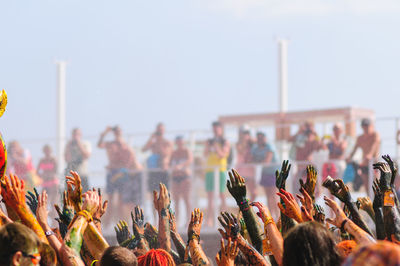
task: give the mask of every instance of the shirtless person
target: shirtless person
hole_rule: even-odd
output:
[[[147,160],[147,165],[148,169],[150,169],[149,173],[148,184],[148,191],[151,192],[159,189],[159,183],[164,183],[168,187],[169,183],[167,170],[168,170],[169,161],[172,151],[172,143],[164,138],[165,129],[164,124],[160,123],[156,126],[156,130],[151,136],[145,145],[142,149],[143,152],[150,150],[152,153]]]
[[[325,148],[329,150],[329,161],[323,165],[323,182],[328,175],[335,179],[341,178],[345,167],[345,162],[344,157],[347,146],[347,142],[343,136],[343,130],[339,123],[333,126],[333,134]]]
[[[370,119],[362,119],[361,126],[363,130],[363,134],[358,137],[355,145],[353,150],[347,159],[347,163],[351,161],[357,149],[361,147],[362,153],[362,162],[360,163],[361,177],[366,188],[369,188],[370,186],[368,178],[369,171],[369,167],[371,167],[371,160],[377,160],[380,147],[380,136],[375,130],[372,124]]]
[[[67,144],[65,150],[64,157],[67,164],[65,171],[66,176],[70,175],[70,170],[76,171],[80,175],[83,189],[83,192],[86,192],[89,188],[88,175],[89,177],[88,168],[88,160],[90,156],[91,152],[91,147],[89,142],[82,140],[82,134],[80,128],[74,128],[72,132],[72,136],[71,140]]]
[[[141,184],[141,180],[135,180],[135,185],[131,187],[132,179],[132,175],[141,169],[141,165],[137,162],[135,154],[133,150],[126,142],[123,138],[121,129],[117,126],[113,127],[107,127],[105,131],[101,135],[98,144],[98,148],[105,148],[108,156],[109,163],[107,167],[107,179],[106,190],[108,195],[111,200],[109,202],[114,205],[109,207],[109,218],[120,216],[120,213],[112,213],[116,211],[121,211],[121,213],[128,213],[131,208],[132,198],[140,198]],[[104,137],[110,132],[113,132],[115,137],[114,141],[104,141]]]
[[[322,142],[318,138],[317,134],[314,129],[314,126],[312,122],[307,122],[302,126],[301,126],[298,133],[291,137],[290,141],[294,142],[294,145],[296,145],[296,153],[295,157],[297,164],[297,171],[294,179],[293,180],[293,191],[297,191],[300,187],[298,179],[305,179],[306,175],[306,168],[311,162],[313,158],[313,153],[323,148],[324,146]]]
[[[193,157],[191,151],[185,146],[184,141],[182,136],[177,136],[175,140],[176,148],[173,152],[171,156],[170,163],[172,179],[172,194],[175,204],[176,220],[178,224],[180,216],[179,200],[183,198],[183,201],[186,206],[186,217],[185,221],[189,217],[192,210],[190,202],[191,177],[192,173],[190,168],[193,161]]]

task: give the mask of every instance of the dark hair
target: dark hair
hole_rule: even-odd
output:
[[[21,224],[17,223],[10,223],[5,225],[0,228],[0,265],[9,265],[14,254],[18,251],[29,253],[35,248],[39,248],[40,240],[33,231],[27,227]]]
[[[219,121],[214,121],[212,124],[213,127],[222,127],[222,123]]]
[[[100,266],[106,266],[110,265],[117,266],[134,266],[138,265],[138,262],[136,257],[133,253],[133,252],[126,248],[118,246],[111,246],[113,247],[108,247],[104,252],[100,260]]]
[[[40,256],[41,256],[40,265],[42,266],[53,265],[57,265],[57,256],[55,251],[49,244],[42,242],[39,248]]]
[[[335,246],[333,235],[329,230],[319,223],[313,221],[311,222],[301,223],[289,231],[284,240],[283,264],[284,266],[295,265],[318,265],[320,266],[341,265],[341,258]]]

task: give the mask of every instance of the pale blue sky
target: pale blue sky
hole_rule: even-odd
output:
[[[6,139],[23,138],[46,138],[55,136],[56,59],[68,59],[67,76],[67,131],[76,126],[82,127],[85,135],[96,135],[108,124],[120,124],[125,131],[136,132],[151,131],[157,122],[164,121],[169,129],[208,128],[211,121],[223,114],[247,113],[277,110],[277,47],[275,39],[279,36],[289,38],[289,109],[294,110],[355,105],[375,109],[378,116],[396,116],[400,114],[398,106],[400,78],[399,72],[400,52],[400,3],[391,0],[375,1],[369,0],[337,1],[227,0],[114,1],[87,0],[83,1],[67,0],[29,1],[0,1],[0,87],[7,90],[9,97],[8,111],[1,119],[1,130]]]

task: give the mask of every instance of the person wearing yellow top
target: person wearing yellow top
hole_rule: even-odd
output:
[[[212,123],[213,132],[214,136],[206,142],[205,146],[204,155],[207,159],[206,176],[206,188],[208,199],[208,207],[206,212],[207,224],[209,226],[213,226],[214,219],[213,215],[214,211],[213,193],[214,189],[214,180],[215,170],[218,170],[219,176],[219,188],[221,203],[221,209],[225,209],[225,198],[224,194],[226,182],[226,176],[225,172],[227,171],[228,158],[230,150],[230,144],[224,137],[223,125],[218,121]]]

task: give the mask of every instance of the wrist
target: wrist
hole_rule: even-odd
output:
[[[239,208],[242,212],[245,211],[249,210],[249,208],[250,208],[248,199],[244,198],[240,199],[242,200],[237,201],[237,206],[238,204]]]

